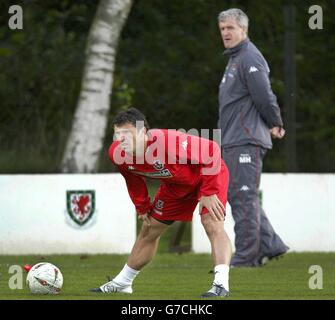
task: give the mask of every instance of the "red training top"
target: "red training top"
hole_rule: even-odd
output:
[[[228,170],[221,156],[220,148],[216,142],[174,130],[160,129],[152,129],[147,132],[149,138],[143,156],[139,157],[130,155],[121,149],[120,142],[116,141],[112,143],[109,149],[109,155],[110,159],[118,168],[120,172],[125,178],[129,194],[136,208],[137,214],[144,214],[149,210],[151,205],[145,181],[145,177],[158,179],[164,184],[169,184],[169,188],[172,189],[177,198],[181,198],[185,197],[197,188],[198,190],[198,199],[203,196],[208,196],[219,193],[219,189],[218,176],[220,172]]]

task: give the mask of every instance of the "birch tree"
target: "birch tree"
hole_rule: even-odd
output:
[[[62,160],[61,171],[65,173],[81,173],[96,172],[100,153],[102,149],[107,125],[110,102],[110,98],[112,91],[114,66],[117,51],[118,41],[122,30],[131,8],[132,0],[100,0],[88,37],[86,48],[86,60],[82,79],[81,90],[70,133]]]

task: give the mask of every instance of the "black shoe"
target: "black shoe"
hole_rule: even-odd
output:
[[[94,288],[87,290],[90,292],[99,293],[103,293],[103,292],[100,287],[98,288]],[[112,281],[112,277],[111,276],[107,276],[107,280],[110,281]]]
[[[280,253],[279,253],[269,257],[270,260],[274,259],[278,260],[278,259],[283,257],[285,253],[286,255],[287,251],[285,251]]]
[[[266,255],[261,257],[259,260],[259,264],[263,266],[264,265],[268,263],[270,261],[274,259],[277,260],[283,257],[287,252],[288,251],[283,251],[285,252],[282,252],[269,256]]]
[[[103,291],[99,288],[94,288],[87,290],[90,292],[100,293],[103,293]]]
[[[229,295],[229,291],[228,291],[221,285],[213,284],[212,288],[205,293],[201,295],[202,298],[219,297],[228,297]]]

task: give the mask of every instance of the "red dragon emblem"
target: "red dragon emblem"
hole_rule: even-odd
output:
[[[86,214],[90,211],[90,207],[88,205],[90,201],[89,196],[85,195],[81,196],[72,198],[72,202],[74,205],[74,212],[82,218],[84,218]]]
[[[86,223],[91,217],[94,212],[95,206],[95,191],[67,191],[67,210],[70,216],[77,224],[82,225]]]

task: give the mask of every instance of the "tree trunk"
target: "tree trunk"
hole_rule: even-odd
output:
[[[63,157],[61,171],[65,173],[81,173],[96,172],[98,165],[99,155],[103,147],[103,143],[107,124],[110,104],[110,98],[112,91],[114,66],[117,50],[118,41],[124,24],[130,11],[132,0],[100,0],[98,8],[89,33],[86,50],[86,61],[82,81],[80,94],[70,134],[66,145],[65,152]]]

